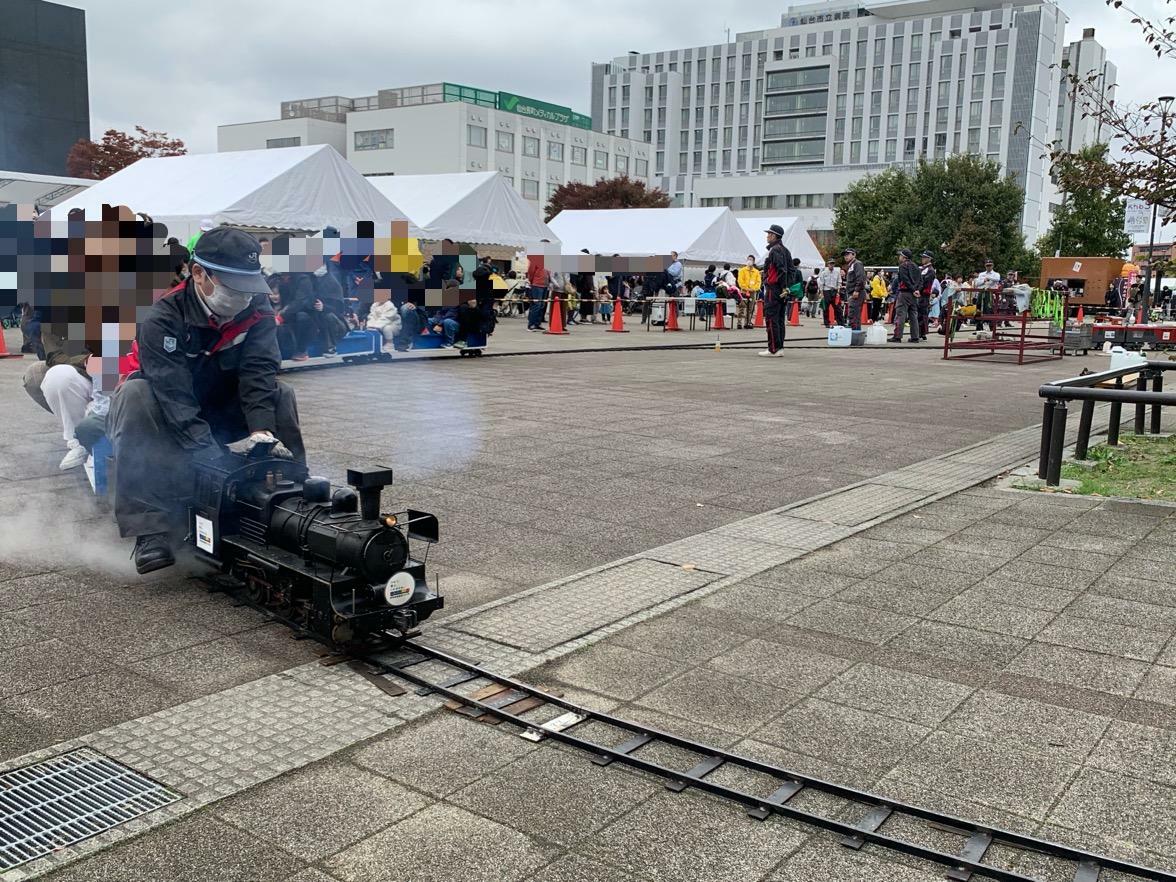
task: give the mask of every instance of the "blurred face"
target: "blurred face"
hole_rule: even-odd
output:
[[[755,260],[753,255],[748,255],[746,261],[746,265],[750,267],[754,265]]]

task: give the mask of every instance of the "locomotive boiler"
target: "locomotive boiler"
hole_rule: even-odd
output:
[[[229,455],[216,463],[197,465],[194,498],[189,510],[189,537],[198,555],[219,567],[233,590],[239,590],[252,605],[266,608],[287,623],[341,649],[353,649],[377,642],[399,642],[443,604],[443,598],[427,585],[425,567],[429,547],[439,539],[436,516],[411,509],[395,512],[381,512],[382,490],[394,482],[390,467],[347,469],[347,487],[334,488],[326,478],[311,476],[299,462],[263,456],[258,458]]]

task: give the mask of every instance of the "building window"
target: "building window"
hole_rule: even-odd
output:
[[[573,165],[586,166],[587,148],[574,146],[571,149],[571,164]]]
[[[614,160],[615,164],[615,169],[618,174],[627,175],[629,171],[629,157],[622,155],[616,155]]]
[[[487,130],[484,126],[467,125],[467,142],[469,146],[485,148],[487,145]]]
[[[301,139],[298,135],[293,137],[285,137],[281,138],[267,139],[265,148],[270,149],[292,147],[296,147],[301,145]]]
[[[594,168],[601,170],[608,170],[608,151],[594,150]]]
[[[896,145],[897,143],[895,139],[887,139],[885,146],[885,161],[892,162],[896,160]]]
[[[564,158],[564,147],[563,143],[556,141],[547,141],[547,156],[548,160],[559,162],[563,162]]]
[[[547,199],[550,200],[554,196],[560,185],[556,183],[549,183],[547,186]]]
[[[539,198],[539,186],[537,181],[525,178],[522,182],[522,194],[524,198],[536,200]]]
[[[391,149],[394,145],[394,129],[387,129],[354,131],[354,147],[355,151],[382,149]]]
[[[1001,134],[1001,129],[997,126],[991,126],[988,131],[988,152],[998,152],[1000,148]]]
[[[634,160],[634,171],[636,176],[640,178],[648,178],[648,160],[640,158]]]
[[[496,134],[496,150],[501,152],[514,153],[514,134],[510,132],[498,131]]]
[[[538,137],[523,136],[522,141],[522,150],[523,156],[530,157],[538,157],[540,154],[540,142]]]

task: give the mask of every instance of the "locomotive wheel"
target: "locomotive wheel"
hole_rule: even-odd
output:
[[[331,635],[331,641],[339,646],[344,646],[350,643],[353,638],[353,632],[350,624],[345,622],[332,626]]]

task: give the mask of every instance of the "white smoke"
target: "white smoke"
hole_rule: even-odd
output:
[[[112,514],[100,512],[89,495],[89,487],[79,486],[74,493],[56,493],[49,496],[36,496],[19,504],[14,517],[5,517],[0,523],[0,571],[8,564],[32,571],[44,571],[69,567],[79,567],[117,578],[137,576],[130,556],[133,542],[119,538]]]

